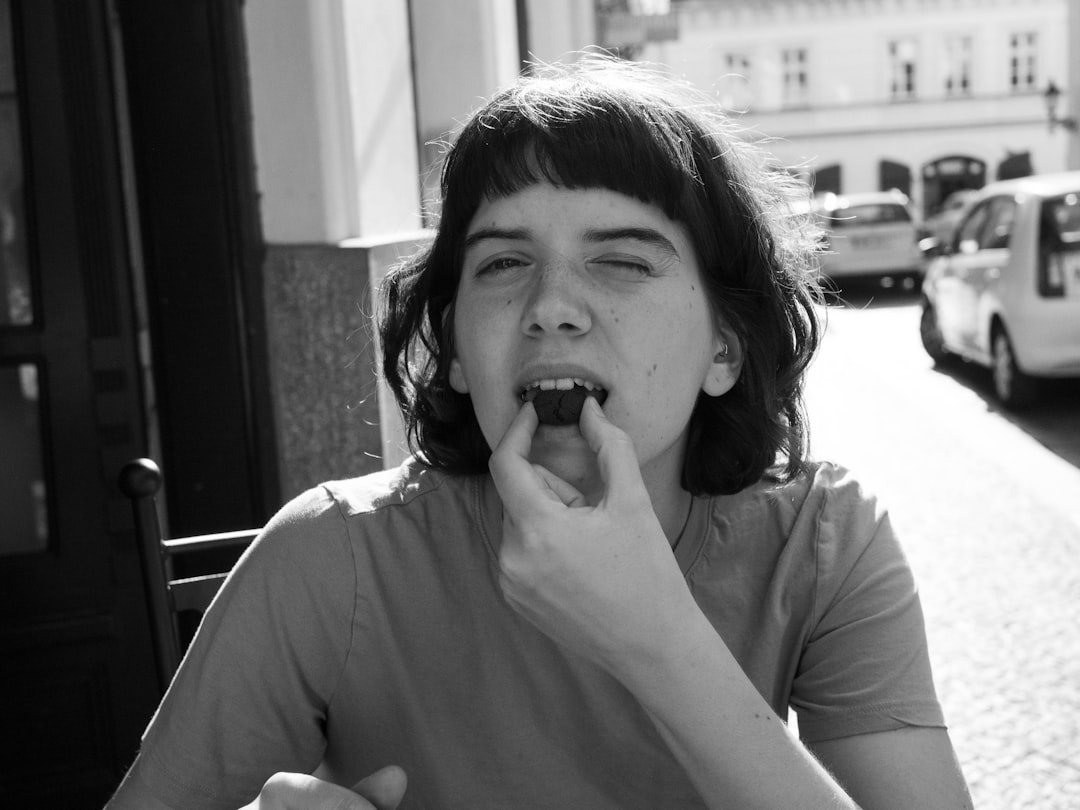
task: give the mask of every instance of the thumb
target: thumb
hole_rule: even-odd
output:
[[[382,768],[368,776],[354,786],[352,790],[376,806],[377,810],[395,810],[403,798],[407,784],[407,778],[405,772],[399,766],[391,765]]]

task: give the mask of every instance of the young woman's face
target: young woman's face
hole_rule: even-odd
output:
[[[482,203],[468,227],[454,316],[455,357],[451,366],[451,382],[456,391],[470,395],[482,431],[491,448],[496,446],[522,404],[522,392],[540,380],[584,380],[607,391],[604,413],[632,438],[646,482],[669,484],[680,481],[688,425],[699,391],[720,395],[734,383],[738,368],[727,358],[715,359],[725,343],[706,298],[695,253],[687,231],[656,207],[606,189],[565,189],[544,183]],[[576,426],[541,426],[533,439],[531,459],[586,491],[597,483],[595,459]]]

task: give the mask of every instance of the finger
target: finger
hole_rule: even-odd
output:
[[[256,800],[242,810],[316,810],[320,808],[332,808],[336,810],[386,810],[381,806],[373,803],[357,793],[307,774],[287,773],[277,773],[268,779]],[[387,805],[392,810],[396,805]]]
[[[493,463],[518,459],[527,459],[531,450],[532,439],[537,429],[539,422],[534,405],[530,402],[526,402],[521,407],[497,445],[492,455]]]
[[[391,765],[383,768],[368,776],[352,788],[355,792],[375,805],[378,810],[395,810],[403,798],[407,785],[407,778],[404,770],[397,766]]]
[[[616,499],[623,502],[627,499],[639,499],[645,490],[634,446],[629,436],[609,419],[594,398],[589,397],[584,404],[579,423],[582,434],[597,457],[598,468],[605,485],[605,500]]]
[[[550,491],[551,498],[568,507],[585,506],[586,502],[584,495],[576,488],[541,465],[533,464],[533,469],[542,482]]]
[[[544,500],[549,500],[544,494],[547,488],[543,480],[528,460],[532,438],[539,423],[532,403],[525,403],[517,414],[492,454],[489,466],[498,493],[505,506],[512,511],[523,511],[528,504],[536,502],[538,495]]]

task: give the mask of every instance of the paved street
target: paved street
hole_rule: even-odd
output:
[[[1080,806],[1080,385],[1054,385],[1048,404],[1019,422],[1010,421],[993,406],[984,376],[972,369],[936,371],[919,345],[917,300],[909,293],[865,307],[828,308],[829,323],[822,354],[810,372],[809,397],[814,452],[856,470],[888,503],[921,587],[936,678],[953,738],[978,810],[1074,810]]]

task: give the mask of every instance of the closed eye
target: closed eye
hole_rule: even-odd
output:
[[[591,260],[590,264],[599,265],[603,268],[640,275],[654,275],[654,268],[648,263],[641,260],[630,257],[616,256],[607,256]]]

